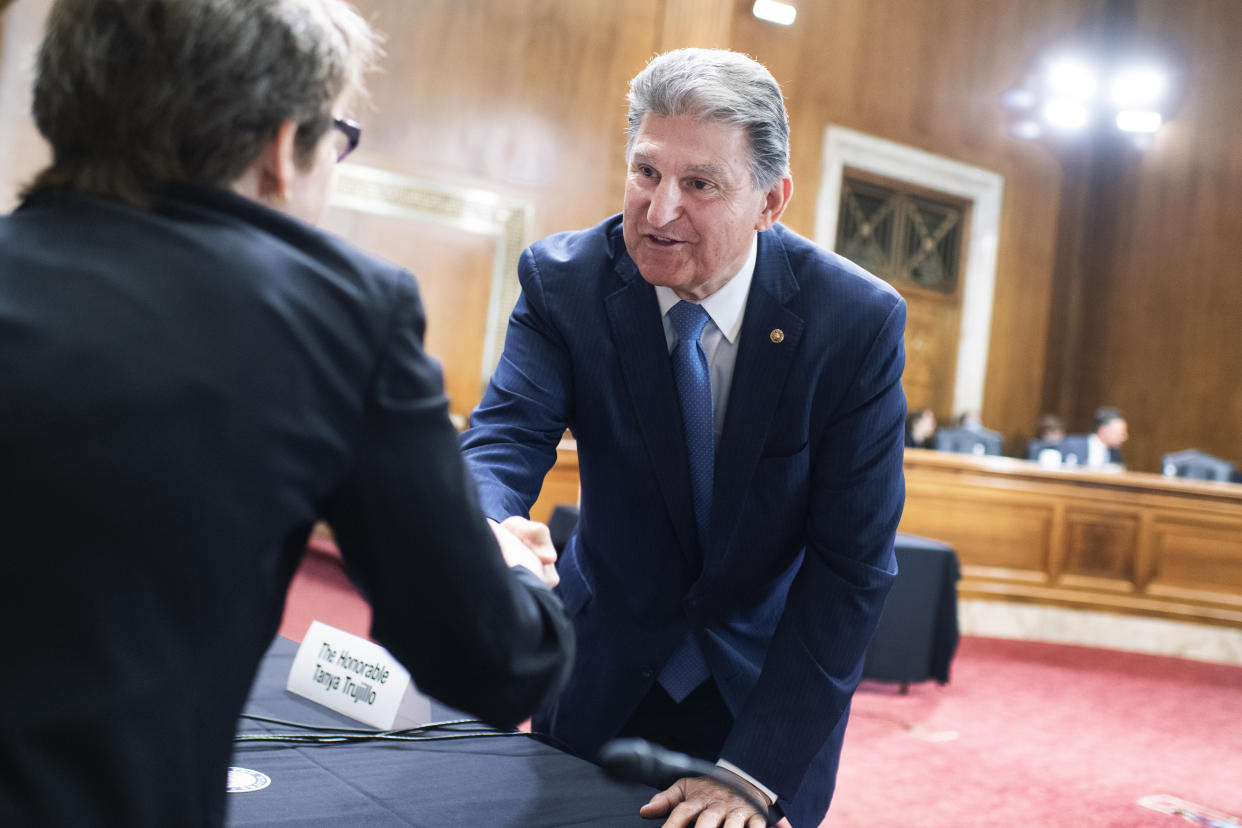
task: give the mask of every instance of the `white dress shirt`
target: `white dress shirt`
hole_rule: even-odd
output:
[[[738,273],[716,292],[699,303],[709,315],[710,323],[705,326],[700,339],[710,370],[713,407],[713,427],[715,442],[718,447],[722,431],[737,354],[739,337],[757,258],[757,233],[752,240],[748,256]],[[669,286],[655,286],[669,353],[676,345],[676,333],[667,315],[668,311],[681,300]],[[716,764],[747,781],[767,797],[769,805],[776,801],[775,793],[741,769],[724,759],[718,759]]]
[[[713,429],[717,446],[722,431],[737,353],[738,341],[757,258],[757,233],[752,241],[748,257],[738,273],[722,287],[699,304],[709,315],[711,324],[705,326],[700,340],[710,369],[713,406]],[[676,344],[676,334],[666,313],[680,300],[671,287],[655,286],[668,348],[670,354]]]
[[[1100,468],[1110,465],[1110,460],[1111,454],[1109,449],[1097,435],[1093,433],[1088,436],[1088,456],[1086,465],[1091,468]]]

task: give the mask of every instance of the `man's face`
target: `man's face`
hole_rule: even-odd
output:
[[[793,188],[788,176],[767,192],[753,185],[749,163],[749,143],[743,128],[696,120],[688,116],[667,117],[649,114],[638,129],[629,158],[624,205],[623,232],[627,250],[647,283],[671,287],[680,297],[700,300],[714,293],[738,272],[748,255],[754,231],[767,229],[779,218]]]
[[[1097,435],[1104,444],[1110,448],[1120,448],[1128,438],[1128,430],[1127,423],[1124,419],[1116,418],[1101,426],[1097,431]]]

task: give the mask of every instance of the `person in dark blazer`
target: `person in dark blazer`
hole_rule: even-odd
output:
[[[614,736],[635,736],[717,762],[778,806],[794,828],[818,826],[829,805],[850,704],[866,649],[895,573],[893,542],[903,503],[904,303],[892,287],[777,223],[791,196],[787,122],[779,86],[763,66],[735,52],[689,49],[657,56],[631,83],[624,211],[590,229],[554,235],[533,245],[520,256],[521,295],[511,317],[502,358],[461,442],[487,512],[494,520],[527,515],[567,427],[577,440],[581,485],[581,515],[558,566],[561,595],[577,629],[578,653],[569,684],[534,718],[534,727],[589,758]],[[642,808],[645,817],[668,816],[667,825],[720,825],[728,813],[752,826],[764,824],[754,809],[706,779],[682,779]],[[709,374],[711,399],[702,402],[702,374]]]
[[[1058,465],[1062,462],[1059,447],[1066,436],[1063,422],[1057,414],[1047,413],[1040,417],[1036,427],[1035,438],[1028,442],[1028,460],[1040,460],[1043,456],[1043,462],[1053,465]]]
[[[1128,425],[1120,409],[1106,405],[1095,411],[1095,430],[1089,434],[1068,434],[1057,448],[1061,453],[1065,465],[1117,470],[1124,468],[1122,446],[1128,439]]]
[[[0,218],[0,517],[5,539],[0,565],[9,669],[0,691],[0,826],[219,826],[224,822],[226,779],[236,722],[259,663],[279,625],[286,591],[316,520],[329,520],[351,575],[372,603],[372,635],[406,665],[424,692],[502,726],[520,722],[567,674],[573,631],[530,548],[486,522],[460,456],[438,365],[423,351],[424,312],[412,276],[312,227],[325,205],[336,165],[358,139],[359,127],[341,119],[375,48],[369,26],[340,0],[133,0],[58,0],[51,10],[38,62],[33,114],[54,155],[13,214]]]

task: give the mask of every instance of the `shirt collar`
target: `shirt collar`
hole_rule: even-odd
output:
[[[718,329],[731,344],[735,341],[740,332],[750,286],[752,281],[757,260],[757,233],[753,236],[748,256],[738,273],[714,293],[700,303]],[[660,311],[662,316],[680,300],[671,288],[666,286],[655,286]]]

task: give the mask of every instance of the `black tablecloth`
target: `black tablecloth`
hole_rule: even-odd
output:
[[[551,826],[651,826],[660,824],[637,817],[638,809],[655,790],[609,780],[597,767],[525,736],[501,736],[443,742],[371,743],[326,746],[238,745],[231,764],[270,776],[271,786],[259,791],[228,794],[229,826],[410,826],[512,828]],[[283,690],[298,645],[278,637],[265,657],[245,712],[307,724],[361,728],[359,723]],[[238,732],[289,730],[242,719]],[[457,714],[433,703],[433,718],[457,718]]]
[[[916,682],[933,679],[943,684],[948,682],[951,662],[959,641],[956,584],[960,577],[958,558],[952,547],[941,542],[898,533],[895,549],[899,572],[886,603],[865,659],[863,677],[881,681]]]

